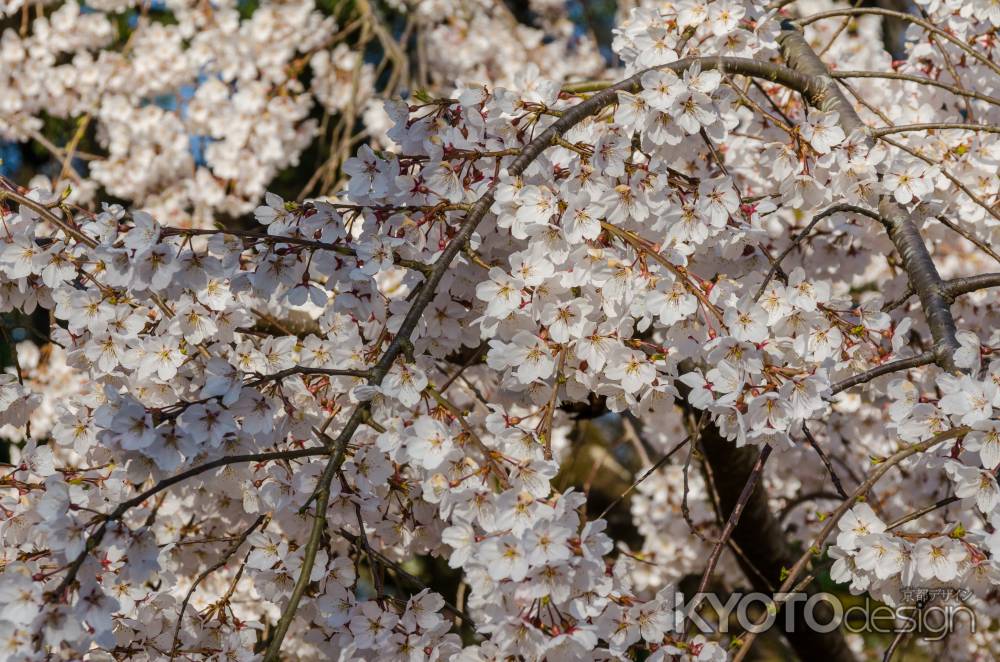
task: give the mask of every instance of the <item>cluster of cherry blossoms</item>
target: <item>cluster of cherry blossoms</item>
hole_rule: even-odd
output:
[[[838,581],[849,582],[852,592],[866,591],[891,604],[900,601],[904,587],[963,587],[973,594],[978,608],[992,615],[994,611],[989,595],[1000,580],[1000,566],[996,559],[998,540],[995,529],[1000,513],[1000,491],[996,475],[1000,460],[1000,415],[993,409],[1000,406],[1000,367],[995,360],[981,367],[978,350],[967,354],[973,376],[956,377],[942,373],[935,381],[939,398],[927,397],[913,382],[898,378],[888,385],[889,417],[900,438],[911,443],[923,442],[949,430],[968,430],[960,442],[943,446],[938,453],[921,455],[912,460],[913,470],[931,476],[942,476],[950,494],[940,505],[945,509],[956,503],[951,516],[940,518],[938,529],[912,531],[906,524],[912,519],[904,517],[888,524],[868,503],[859,503],[839,523],[839,534],[830,554],[837,558],[831,575]],[[975,337],[965,339],[979,344]]]
[[[60,192],[68,188],[70,201],[94,209],[106,197],[126,200],[177,226],[209,227],[222,215],[236,216],[253,210],[272,181],[312,157],[306,151],[333,143],[323,174],[308,189],[334,190],[333,174],[361,138],[386,145],[385,130],[393,125],[382,104],[403,90],[451,89],[456,79],[476,78],[509,83],[529,61],[559,62],[565,74],[598,75],[604,62],[594,48],[572,49],[573,24],[563,12],[549,13],[537,28],[517,23],[504,8],[482,0],[450,0],[446,2],[360,2],[350,6],[304,0],[250,6],[233,0],[209,5],[191,1],[147,2],[128,0],[56,3],[15,0],[0,3],[0,79],[6,92],[0,111],[0,139],[45,150],[53,161],[34,184]],[[402,55],[417,40],[421,51],[434,56],[413,71]],[[54,120],[66,122],[71,137],[60,144],[50,127]],[[394,15],[410,22],[405,31],[393,31]],[[382,62],[373,62],[365,53],[376,47],[383,52]],[[388,82],[376,80],[388,68],[392,73]],[[496,37],[482,42],[476,35]],[[509,44],[506,53],[495,44]]]
[[[924,5],[932,20],[910,25],[908,59],[893,64],[878,44],[878,16],[866,16],[843,37],[834,21],[854,11],[806,0],[780,11],[756,1],[686,1],[638,6],[615,29],[616,82],[565,83],[572,66],[601,60],[590,52],[545,75],[519,49],[494,49],[485,7],[429,31],[438,39],[467,28],[475,59],[437,48],[431,61],[455,86],[452,95],[387,102],[382,134],[343,161],[343,187],[298,203],[263,190],[317,135],[308,117],[311,94],[331,111],[369,102],[345,91],[377,76],[364,61],[344,83],[349,54],[329,41],[343,29],[308,3],[271,4],[242,20],[237,7],[174,7],[179,23],[136,32],[135,60],[95,59],[107,69],[60,110],[20,89],[1,129],[29,138],[38,112],[91,113],[102,125],[110,157],[91,164],[92,179],[112,196],[138,203],[86,209],[82,193],[0,183],[0,312],[49,312],[48,344],[19,343],[14,367],[0,377],[0,433],[19,445],[0,473],[0,657],[15,659],[96,657],[322,659],[720,659],[747,654],[753,640],[695,634],[673,598],[682,578],[717,578],[724,587],[795,584],[828,541],[832,579],[894,604],[911,585],[970,588],[985,624],[996,618],[1000,433],[996,316],[985,288],[1000,285],[987,260],[997,224],[1000,102],[996,13],[984,2]],[[604,512],[594,510],[589,487],[558,480],[574,456],[575,409],[641,423],[642,472]],[[90,13],[65,4],[26,38],[5,31],[0,62],[39,50],[39,77],[66,66],[60,52],[86,58],[107,39],[116,2]],[[737,536],[742,505],[725,505],[745,484],[762,496],[753,513],[807,552],[780,577],[753,576],[759,551]],[[251,229],[171,224],[193,205],[205,215],[254,209]],[[550,2],[531,3],[562,41],[527,44],[543,53],[570,52],[575,38]],[[171,113],[141,100],[204,75],[184,113]],[[954,657],[983,657],[1000,642],[983,632],[959,645]],[[607,516],[616,506],[627,512],[639,544],[618,539]],[[457,590],[426,585],[414,562],[452,573]],[[195,165],[186,143],[191,132],[214,136],[204,165]],[[290,70],[308,61],[316,74],[308,92]],[[412,8],[427,20],[454,8],[450,1]],[[832,78],[810,44],[837,65]],[[724,484],[751,457],[739,485]]]

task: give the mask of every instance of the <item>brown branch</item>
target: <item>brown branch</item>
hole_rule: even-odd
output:
[[[744,509],[730,539],[743,551],[746,558],[737,554],[737,560],[753,590],[769,594],[774,593],[774,586],[780,583],[782,572],[795,561],[797,547],[790,543],[779,519],[770,508],[769,494],[759,480],[745,502]],[[730,517],[733,510],[743,497],[743,491],[757,458],[757,449],[750,445],[736,449],[730,440],[723,438],[716,427],[709,425],[703,436],[702,445],[719,496],[721,517]],[[783,634],[800,660],[822,659],[831,662],[852,662],[855,658],[840,631],[821,633],[807,627],[802,603],[798,603],[794,616],[795,628]],[[833,620],[832,609],[824,602],[820,601],[813,615],[819,623]]]
[[[852,204],[835,204],[814,216],[808,224],[799,232],[795,236],[790,244],[777,256],[754,297],[754,301],[758,301],[765,291],[769,283],[777,273],[784,258],[802,242],[816,225],[824,219],[837,213],[852,213],[866,216],[882,223],[882,217],[876,212]]]
[[[803,422],[802,429],[805,437],[810,446],[815,450],[825,467],[832,481],[837,492],[842,499],[847,499],[848,495],[829,458],[811,433],[806,422]]]
[[[992,70],[996,75],[1000,76],[1000,66],[993,62],[987,57],[956,37],[917,16],[897,11],[880,8],[866,7],[854,9],[837,9],[819,13],[797,20],[793,22],[800,27],[804,27],[814,22],[827,18],[841,16],[875,15],[892,18],[917,25],[929,32],[950,42],[972,58],[977,60]]]
[[[865,481],[844,501],[837,508],[828,518],[825,525],[806,550],[788,571],[785,579],[774,597],[774,606],[779,607],[787,600],[793,587],[800,589],[796,584],[813,555],[819,553],[827,539],[837,527],[838,523],[860,498],[870,491],[883,476],[906,459],[917,453],[923,452],[945,441],[963,436],[970,430],[966,427],[960,427],[940,433],[929,439],[906,447],[898,451],[878,464]],[[749,652],[757,635],[755,632],[747,632],[740,648],[734,658],[734,662],[741,662]]]
[[[437,288],[453,260],[467,243],[492,206],[498,181],[494,180],[483,195],[472,205],[454,235],[426,275],[426,279],[413,301],[396,334],[369,376],[369,383],[378,386],[407,345],[426,308],[437,295]],[[523,173],[532,162],[576,124],[617,102],[619,91],[634,91],[640,89],[642,71],[633,76],[607,88],[567,110],[554,122],[526,145],[507,167],[508,175],[516,177]],[[799,90],[811,85],[809,77],[780,65],[740,58],[719,58],[688,58],[661,67],[681,72],[697,62],[705,69],[722,69],[731,73],[763,77]],[[318,507],[297,582],[290,599],[279,619],[264,658],[265,662],[276,662],[284,637],[293,619],[315,561],[315,553],[326,523],[324,509]],[[364,419],[369,405],[364,402],[354,410],[333,444],[338,449],[344,448]],[[336,470],[334,457],[330,459],[319,484],[318,495],[328,495],[330,482]]]
[[[902,294],[898,297],[887,302],[885,302],[882,308],[882,312],[889,312],[906,303],[915,293],[911,284],[908,281]]]
[[[959,296],[984,289],[1000,287],[1000,273],[988,273],[965,277],[956,278],[945,282],[944,286],[944,290],[947,296],[953,299]]]
[[[921,131],[952,130],[956,130],[979,131],[989,133],[1000,133],[1000,126],[969,123],[916,123],[918,124],[899,125],[877,128],[872,129],[872,136],[877,137],[897,133]]]
[[[723,549],[729,541],[739,522],[742,514],[750,500],[756,486],[761,477],[765,464],[773,449],[768,443],[761,447],[749,476],[746,481],[735,504],[732,508],[722,532],[721,536],[716,542],[711,552],[696,593],[701,594],[706,591],[708,583],[721,555]]]
[[[667,463],[671,457],[691,440],[691,435],[688,435],[667,452],[662,455],[659,459],[603,510],[597,519],[604,519],[608,513],[612,510],[620,503],[636,488],[650,476]]]
[[[252,462],[264,462],[282,459],[291,459],[330,454],[326,449],[311,448],[285,451],[279,451],[223,457],[191,468],[173,476],[162,480],[138,495],[122,503],[113,512],[102,516],[99,528],[88,538],[84,548],[67,567],[67,573],[57,588],[47,594],[49,601],[60,599],[75,580],[77,573],[90,552],[97,548],[106,533],[109,523],[120,520],[128,510],[139,505],[152,496],[176,484],[207,471],[232,464]]]
[[[879,203],[879,213],[909,277],[910,283],[920,299],[933,338],[936,363],[950,373],[958,370],[954,362],[954,353],[960,347],[956,337],[956,328],[949,304],[942,291],[943,283],[914,220],[907,211],[884,196]],[[818,99],[820,109],[839,112],[839,122],[846,135],[861,130],[869,146],[873,145],[871,130],[866,126],[831,76],[826,66],[808,45],[801,31],[789,29],[791,24],[787,23],[778,39],[786,59],[791,67],[821,81],[823,89]],[[885,15],[909,16],[898,12],[878,11]],[[839,12],[819,15],[851,15]],[[888,138],[881,138],[894,145]],[[850,13],[856,10],[843,10]]]
[[[47,221],[78,241],[92,248],[97,246],[98,242],[80,231],[67,222],[59,218],[47,207],[41,203],[21,195],[11,190],[0,188],[0,201],[9,200],[30,209]]]
[[[831,396],[835,395],[854,386],[869,382],[881,376],[892,373],[932,364],[937,360],[934,352],[928,351],[915,356],[885,363],[863,372],[835,383],[831,386]]]
[[[891,80],[898,80],[936,87],[951,92],[956,95],[979,100],[1000,106],[1000,98],[994,97],[952,85],[930,78],[907,74],[892,72],[888,72],[853,70],[833,70],[830,75],[836,79],[859,78],[877,78]]]
[[[911,215],[903,208],[884,197],[880,204],[890,238],[896,247],[910,283],[920,300],[934,343],[935,362],[948,372],[959,371],[954,362],[954,354],[960,346],[956,336],[957,330],[950,308],[950,302],[945,293],[944,281],[939,274]]]
[[[243,532],[223,554],[218,561],[199,574],[190,587],[183,599],[175,627],[170,648],[170,659],[174,658],[178,652],[179,638],[185,612],[190,600],[198,586],[211,574],[224,566],[239,549],[251,534],[263,523],[267,516],[262,514]]]
[[[975,245],[977,247],[996,261],[1000,263],[1000,254],[993,250],[991,246],[981,239],[942,216],[936,216],[935,219],[936,220]]]
[[[890,523],[886,528],[888,532],[933,511],[947,506],[961,499],[956,496],[950,496],[924,507],[907,514]]]
[[[247,386],[257,386],[268,382],[279,381],[289,376],[298,375],[308,376],[313,375],[338,376],[347,376],[361,378],[367,378],[370,374],[370,370],[352,369],[337,369],[316,367],[300,366],[294,366],[294,367],[282,370],[278,372],[261,376],[247,383]]]

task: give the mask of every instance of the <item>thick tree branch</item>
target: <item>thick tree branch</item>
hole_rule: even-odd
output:
[[[977,291],[996,287],[1000,287],[1000,273],[988,273],[965,277],[955,278],[944,282],[944,291],[947,296],[953,299],[959,296]]]
[[[807,43],[803,34],[790,21],[784,21],[778,41],[785,60],[790,68],[809,77],[813,82],[805,94],[808,101],[820,110],[839,113],[839,124],[847,135],[859,130],[865,136],[870,137],[870,131],[855,111],[851,103],[839,88],[826,66]]]
[[[959,346],[955,337],[955,328],[941,280],[912,218],[899,209],[882,204],[877,217],[885,224],[925,309],[935,342],[935,353],[889,364],[834,385],[835,393],[894,370],[936,361],[948,370],[954,370],[953,352]],[[733,532],[739,546],[756,555],[752,562],[769,577],[777,577],[790,565],[793,570],[779,590],[786,593],[795,583],[812,554],[812,548],[792,565],[790,551],[779,522],[769,508],[766,494],[758,483],[748,500],[743,516]],[[792,69],[808,77],[810,84],[802,92],[807,101],[821,110],[838,113],[840,126],[848,136],[858,131],[870,146],[874,143],[871,129],[865,125],[824,64],[793,25],[787,22],[778,40],[785,60]],[[725,511],[732,514],[742,500],[742,493],[754,476],[754,462],[745,449],[734,450],[731,443],[721,438],[715,428],[709,428],[705,438],[706,457],[718,479],[719,490]],[[853,655],[839,630],[823,635],[802,627],[786,636],[801,659],[827,659],[854,660]],[[845,500],[814,544],[821,545],[840,518],[890,468],[910,455],[930,447],[930,442],[909,447],[878,467],[852,497]],[[750,649],[753,639],[751,634],[738,653],[737,660],[742,659]],[[814,219],[793,245],[801,240],[818,219]],[[801,589],[811,590],[807,581]]]
[[[937,364],[949,372],[957,372],[957,367],[954,362],[954,353],[959,349],[956,326],[950,310],[950,300],[946,293],[944,282],[940,276],[912,217],[906,210],[884,197],[880,204],[880,211],[883,215],[890,238],[898,251],[903,265],[909,277],[910,284],[919,298],[934,342],[934,352]]]
[[[453,260],[467,243],[492,206],[498,181],[494,180],[470,209],[458,229],[433,265],[394,337],[377,364],[370,370],[369,383],[378,386],[407,345],[426,308],[437,295],[437,288]],[[636,91],[641,88],[642,71],[601,91],[566,111],[552,124],[526,145],[507,167],[507,173],[512,176],[520,176],[536,158],[560,139],[564,133],[585,119],[616,103],[619,91]],[[814,85],[809,76],[780,65],[741,58],[719,58],[685,58],[660,68],[681,72],[697,63],[704,69],[721,69],[729,73],[762,77],[798,90],[811,89]],[[284,637],[293,619],[315,561],[315,552],[326,524],[325,499],[317,509],[299,576],[293,594],[281,615],[265,655],[265,662],[276,662]],[[344,448],[366,416],[369,406],[365,403],[356,407],[332,445],[338,449]],[[317,488],[319,497],[329,490],[329,485],[335,473],[336,456],[330,459]]]
[[[943,283],[914,220],[907,211],[887,198],[879,201],[879,213],[909,277],[910,284],[920,299],[933,338],[936,363],[949,372],[957,372],[953,353],[960,347],[956,337],[956,326],[950,310],[950,304],[943,290]],[[838,111],[840,125],[847,135],[860,130],[870,147],[873,143],[873,131],[865,125],[822,61],[809,46],[800,30],[794,28],[793,24],[785,21],[783,33],[777,38],[787,61],[792,68],[820,81],[823,88],[813,100],[823,111]],[[900,13],[878,10],[886,15]],[[837,12],[829,15],[854,15]]]

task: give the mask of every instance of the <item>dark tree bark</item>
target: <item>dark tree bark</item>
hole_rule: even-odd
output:
[[[746,577],[755,591],[770,595],[781,582],[782,570],[790,568],[801,553],[791,547],[777,517],[770,509],[763,481],[759,481],[752,492],[731,538],[744,553],[749,563],[737,557]],[[711,467],[719,497],[723,520],[733,511],[757,458],[758,450],[751,445],[737,450],[732,442],[722,437],[715,426],[707,426],[701,437],[702,450]],[[779,611],[775,622],[798,657],[803,661],[824,660],[831,662],[854,662],[855,658],[840,629],[824,634],[809,627],[805,619],[804,601],[797,601]],[[824,625],[832,621],[835,615],[827,601],[816,601],[811,615],[815,622]],[[793,626],[789,631],[785,631],[784,625],[789,617]],[[811,585],[804,590],[811,596],[817,592]],[[785,615],[790,608],[791,616]]]

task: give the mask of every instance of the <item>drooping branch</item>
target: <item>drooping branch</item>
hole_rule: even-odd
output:
[[[824,219],[838,213],[852,213],[866,216],[880,222],[882,220],[878,213],[856,205],[846,204],[835,204],[814,216],[808,224],[794,237],[789,245],[775,259],[770,269],[755,294],[754,301],[758,301],[766,290],[768,285],[779,269],[784,258],[802,242],[816,225]]]
[[[736,502],[733,506],[719,538],[713,547],[698,587],[697,593],[703,593],[707,588],[709,580],[723,549],[732,535],[748,502],[761,477],[765,464],[773,449],[770,445],[764,445],[760,449],[749,476],[744,485]]]
[[[1000,98],[993,97],[974,90],[969,90],[931,78],[896,72],[867,71],[862,70],[831,70],[831,76],[836,79],[865,78],[876,78],[890,80],[900,80],[938,88],[946,90],[958,96],[975,99],[1000,106]]]
[[[304,548],[302,564],[303,571],[298,576],[288,603],[273,631],[270,643],[265,654],[265,660],[277,660],[283,639],[293,619],[298,605],[309,583],[312,569],[326,528],[326,511],[330,497],[332,479],[340,469],[346,457],[346,447],[349,437],[341,434],[336,441],[336,447],[317,484],[315,510],[308,540]],[[358,407],[352,416],[351,421],[358,417],[358,423],[353,426],[355,430],[362,416],[362,408]]]
[[[940,277],[912,218],[899,209],[882,205],[876,215],[885,225],[907,270],[913,288],[921,297],[935,341],[935,352],[899,362],[894,362],[834,385],[837,392],[895,370],[935,362],[950,370],[954,369],[953,353],[958,346],[954,324]],[[792,69],[809,77],[810,86],[801,92],[810,104],[824,111],[837,112],[840,126],[847,135],[859,132],[870,146],[874,143],[871,131],[863,122],[822,61],[794,25],[786,22],[778,39],[785,60]],[[765,492],[758,485],[753,496],[733,534],[744,549],[757,553],[754,565],[773,577],[791,565],[793,572],[784,580],[780,592],[787,593],[801,574],[813,552],[812,547],[792,565],[789,558],[789,548],[777,519],[770,510]],[[733,513],[745,487],[753,478],[755,462],[744,452],[734,450],[729,442],[708,434],[705,441],[706,458],[718,479],[719,491],[723,498],[724,512]],[[835,631],[823,636],[798,629],[786,636],[802,659],[855,659],[841,634]],[[859,489],[839,506],[835,520],[827,524],[814,545],[822,545],[839,519],[890,468],[910,455],[930,447],[931,442],[908,447],[878,467]],[[744,643],[737,656],[737,661],[747,654],[754,639],[751,635]],[[796,244],[818,220],[814,220],[796,239]],[[808,582],[803,582],[797,589],[808,591],[813,590]]]
[[[959,346],[956,336],[956,326],[950,310],[950,304],[943,290],[943,283],[914,220],[908,212],[887,198],[879,201],[879,213],[909,277],[909,283],[920,299],[933,338],[936,362],[946,371],[955,372],[954,354]],[[787,62],[792,68],[808,75],[821,83],[822,89],[813,100],[823,111],[837,111],[841,128],[849,135],[857,130],[864,135],[869,146],[874,144],[871,129],[865,125],[822,61],[809,46],[802,32],[787,20],[778,39]]]
[[[832,464],[828,456],[816,440],[809,429],[807,423],[803,421],[802,430],[805,437],[810,446],[816,451],[829,475],[839,496],[844,499],[848,498],[842,482]]]
[[[924,441],[903,448],[881,462],[872,470],[865,481],[845,500],[837,508],[828,518],[824,527],[802,554],[789,569],[786,576],[774,598],[774,605],[779,608],[787,601],[793,592],[805,589],[809,583],[805,581],[797,584],[813,556],[820,551],[845,514],[891,470],[906,459],[918,453],[926,451],[943,442],[961,437],[968,433],[969,427],[959,427],[938,434]],[[747,632],[740,648],[734,658],[734,662],[741,662],[749,652],[758,633]]]
[[[863,372],[835,383],[831,387],[831,396],[860,384],[866,383],[884,375],[932,364],[936,359],[936,354],[932,351],[927,351],[915,356],[885,363]]]
[[[815,14],[795,21],[795,26],[804,27],[814,22],[828,18],[842,16],[874,15],[891,18],[911,23],[919,26],[928,32],[948,41],[961,50],[968,56],[980,62],[993,71],[996,75],[1000,76],[1000,66],[958,38],[946,31],[915,15],[889,9],[869,7],[861,8],[844,8],[831,10]]]
[[[327,449],[317,448],[278,451],[223,457],[188,469],[168,478],[162,480],[136,496],[121,503],[109,514],[100,516],[100,523],[97,530],[88,538],[83,549],[68,566],[66,574],[56,589],[48,593],[51,599],[60,599],[75,580],[76,576],[89,553],[98,547],[106,534],[109,524],[119,520],[131,509],[138,506],[156,494],[188,479],[210,470],[232,464],[255,462],[264,462],[282,459],[294,459],[328,454]]]
[[[165,480],[115,508],[110,514],[102,516],[97,530],[88,538],[83,551],[72,560],[58,588],[49,594],[63,599],[86,558],[100,545],[111,523],[121,519],[125,513],[151,496],[194,475],[229,463],[322,455],[330,456],[315,491],[317,508],[309,540],[306,545],[301,572],[291,599],[284,610],[272,637],[266,659],[276,659],[282,642],[304,592],[326,524],[325,495],[343,460],[347,445],[359,426],[368,419],[368,405],[364,403],[354,409],[335,440],[330,438],[327,448],[259,454],[222,459],[192,468]],[[410,344],[410,339],[426,308],[437,294],[437,288],[457,254],[462,251],[492,205],[495,188],[498,182],[494,181],[486,192],[469,208],[464,219],[433,265],[412,265],[425,274],[425,278],[398,330],[377,364],[367,371],[329,370],[325,374],[340,374],[368,378],[370,384],[379,385],[394,363]],[[550,126],[523,148],[507,167],[508,174],[519,176],[545,149],[557,143],[563,134],[584,119],[617,102],[619,91],[637,91],[641,86],[642,72],[599,92],[565,112]],[[808,77],[781,65],[740,58],[688,58],[663,67],[680,73],[696,63],[704,69],[720,69],[732,74],[760,77],[802,91],[815,85]],[[1,190],[0,201],[9,200],[31,209],[81,244],[94,249],[98,242],[59,217],[46,206],[10,190]],[[317,249],[327,249],[301,238],[296,242]]]
[[[988,255],[994,260],[1000,263],[1000,255],[990,245],[967,230],[957,225],[942,215],[939,215],[934,218],[943,225],[964,238]]]
[[[927,351],[912,357],[889,362],[835,383],[831,387],[831,396],[860,384],[869,382],[880,376],[927,365],[937,362],[938,357],[936,351]],[[1000,273],[988,273],[965,277],[961,277],[943,281],[937,289],[948,304],[960,296],[985,289],[1000,287]],[[890,310],[902,304],[915,293],[910,284],[900,298],[886,304],[884,310]]]
[[[378,362],[370,371],[369,384],[379,385],[406,347],[426,308],[437,295],[437,288],[454,259],[467,243],[492,206],[498,181],[494,180],[470,209],[458,229],[431,268],[394,337]],[[578,123],[617,102],[619,92],[640,90],[643,71],[600,91],[568,110],[524,147],[521,152],[507,167],[508,175],[520,176],[533,161]],[[816,88],[810,76],[780,65],[741,58],[713,58],[687,58],[658,68],[681,72],[698,63],[703,69],[720,69],[729,73],[766,78],[800,91]],[[308,581],[326,522],[325,512],[317,510],[295,588],[278,621],[264,658],[266,662],[276,662],[284,637],[292,621]],[[338,449],[345,447],[368,413],[368,403],[362,403],[355,408],[333,444]],[[334,464],[337,457],[331,457],[317,487],[317,495],[327,491],[336,471]]]

